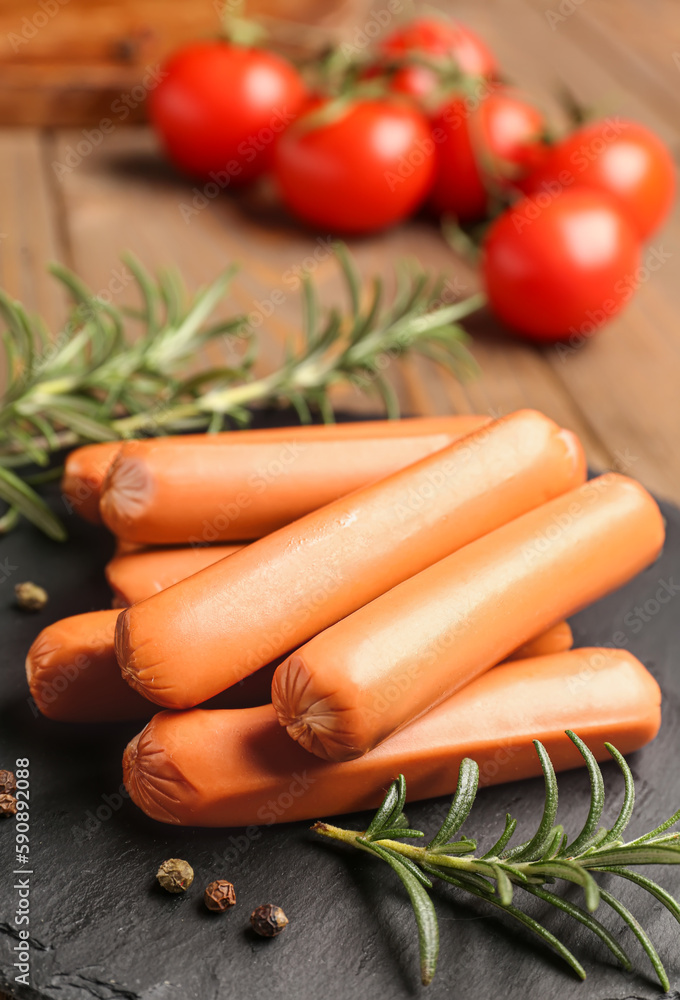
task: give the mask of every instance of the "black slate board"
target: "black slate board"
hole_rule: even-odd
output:
[[[38,629],[63,616],[108,606],[109,597],[101,571],[112,545],[103,532],[69,518],[71,540],[67,548],[50,542],[26,525],[0,542],[0,767],[12,767],[16,758],[31,758],[31,985],[27,989],[14,983],[14,822],[0,821],[0,987],[12,997],[63,1000],[252,1000],[265,996],[273,1000],[365,1000],[369,995],[396,1000],[420,995],[415,925],[398,884],[385,866],[314,837],[303,823],[261,829],[256,839],[247,840],[242,830],[175,829],[151,822],[121,797],[120,755],[138,724],[92,727],[58,724],[35,716],[28,701],[22,660]],[[661,995],[639,945],[626,930],[621,935],[635,957],[636,975],[622,974],[596,938],[556,912],[546,922],[570,944],[590,972],[584,985],[552,953],[511,921],[445,887],[436,894],[443,941],[437,977],[425,995],[432,1000],[482,1000],[502,996],[507,1000],[651,998]],[[678,595],[663,604],[648,604],[645,623],[634,609],[651,601],[662,584],[680,584],[680,511],[664,504],[669,538],[662,558],[628,586],[573,619],[577,645],[609,645],[625,643],[656,675],[665,695],[662,732],[654,744],[630,758],[639,793],[634,830],[647,831],[679,805],[680,672],[676,653],[680,616]],[[538,819],[542,805],[542,781],[534,780],[481,791],[470,828],[486,844],[494,841],[507,810],[522,818],[519,837]],[[623,883],[618,891],[649,931],[667,965],[675,988],[680,984],[679,932],[668,912],[640,891]],[[195,888],[183,897],[171,897],[155,887],[154,874],[160,861],[170,856],[188,858],[196,870]],[[248,928],[248,914],[265,900],[282,904],[292,922],[282,936],[270,942],[255,938]],[[561,819],[575,826],[587,810],[587,780],[583,772],[561,775]],[[202,888],[210,879],[227,876],[237,886],[238,904],[228,915],[211,916],[202,906]],[[42,583],[52,596],[46,611],[28,616],[11,607],[13,584],[26,578]],[[428,830],[444,815],[445,799],[410,806],[413,824]],[[622,780],[613,764],[603,768],[612,792],[611,811],[619,808]],[[662,882],[680,898],[680,868],[663,871]],[[366,816],[351,816],[346,823],[361,828]],[[614,927],[617,919],[605,913],[604,921]]]

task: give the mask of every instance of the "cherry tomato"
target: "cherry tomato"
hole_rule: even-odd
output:
[[[382,100],[357,100],[339,111],[325,104],[300,117],[281,139],[275,150],[274,173],[282,199],[292,213],[313,226],[346,233],[367,233],[395,224],[410,215],[427,196],[434,171],[434,146],[427,119],[410,103]],[[319,121],[325,109],[328,115],[328,121]]]
[[[389,59],[400,59],[413,53],[440,58],[452,59],[461,73],[474,76],[491,77],[496,76],[497,64],[494,55],[477,35],[461,23],[438,18],[423,17],[416,19],[397,29],[381,41],[377,48],[380,55]],[[393,89],[417,97],[424,96],[433,90],[437,83],[437,74],[420,63],[398,69],[392,80]]]
[[[305,99],[305,89],[297,70],[278,55],[261,49],[243,47],[219,40],[195,42],[176,52],[164,66],[165,76],[149,97],[149,117],[160,136],[171,159],[181,170],[198,177],[224,183],[244,183],[262,172],[271,160],[275,142],[297,115]]]
[[[635,285],[635,274],[640,263],[640,247],[637,234],[614,200],[605,193],[582,187],[564,191],[543,207],[530,198],[523,199],[498,217],[488,232],[484,245],[483,273],[491,310],[508,326],[531,340],[549,342],[590,336],[623,308],[632,296]]]
[[[505,90],[497,90],[475,103],[458,96],[442,107],[432,120],[433,136],[436,141],[436,170],[430,203],[436,212],[453,214],[462,221],[470,221],[484,217],[489,209],[490,192],[506,189],[537,168],[547,154],[547,147],[544,140],[545,122],[540,112],[527,102]]]
[[[546,162],[536,174],[530,177],[525,189],[527,193],[550,192],[560,187],[585,186],[609,192],[628,216],[644,240],[663,223],[670,211],[675,193],[675,167],[670,153],[659,137],[645,127],[636,122],[615,118],[593,123],[579,129],[554,147]]]

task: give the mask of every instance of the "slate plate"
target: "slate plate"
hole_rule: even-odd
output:
[[[35,717],[28,700],[22,660],[38,629],[63,616],[107,606],[109,598],[101,570],[112,546],[103,532],[70,519],[71,540],[67,548],[50,542],[26,525],[0,542],[0,766],[13,767],[16,758],[30,757],[31,806],[30,987],[15,985],[14,822],[0,822],[0,987],[12,997],[60,1000],[254,1000],[265,996],[271,1000],[365,1000],[370,996],[396,1000],[420,995],[415,925],[398,884],[384,865],[313,837],[308,822],[260,829],[251,839],[241,830],[176,829],[151,822],[121,795],[120,756],[138,724],[92,727],[59,724]],[[561,914],[549,913],[546,923],[568,942],[589,970],[583,985],[557,957],[512,922],[448,887],[436,894],[443,941],[437,977],[425,995],[431,1000],[483,1000],[503,996],[505,1000],[652,998],[660,995],[640,947],[626,930],[621,935],[634,956],[637,975],[623,975],[599,941]],[[680,601],[676,592],[665,604],[657,602],[659,588],[680,591],[680,511],[665,504],[669,540],[661,560],[625,588],[575,617],[573,624],[579,645],[624,645],[643,660],[658,679],[665,695],[662,732],[654,744],[630,758],[639,793],[634,831],[648,831],[680,804],[680,673],[676,664]],[[489,845],[496,838],[507,810],[521,817],[518,835],[532,831],[542,806],[542,781],[533,780],[481,791],[468,830]],[[617,889],[655,940],[676,988],[680,981],[679,930],[666,910],[631,885]],[[173,898],[155,887],[154,874],[160,861],[172,856],[188,858],[197,872],[193,891]],[[266,900],[283,905],[291,921],[283,935],[272,941],[257,940],[247,927],[250,910]],[[587,812],[587,779],[582,771],[561,775],[561,819],[575,826]],[[237,885],[238,904],[229,914],[214,916],[203,909],[200,890],[210,879],[226,876]],[[26,578],[44,584],[52,597],[46,611],[28,616],[11,607],[13,584]],[[434,828],[447,804],[443,799],[410,806],[409,815],[417,827]],[[611,792],[610,811],[618,809],[623,782],[613,764],[603,767]],[[662,883],[680,898],[680,868],[661,872]],[[361,828],[366,816],[351,816],[346,823]],[[604,922],[616,927],[614,914],[603,914]]]

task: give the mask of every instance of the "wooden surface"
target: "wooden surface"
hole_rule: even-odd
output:
[[[59,180],[55,168],[83,138],[80,129],[0,129],[0,281],[11,292],[58,324],[63,302],[44,272],[44,263],[55,256],[76,269],[94,289],[117,288],[118,252],[131,247],[151,268],[170,263],[179,267],[192,286],[208,280],[234,259],[243,265],[233,291],[234,307],[251,312],[279,288],[286,299],[262,325],[262,370],[274,365],[281,356],[283,337],[298,325],[298,301],[285,282],[286,269],[301,264],[317,245],[317,235],[300,230],[262,197],[221,194],[187,224],[180,215],[179,204],[191,202],[193,184],[174,174],[160,158],[154,138],[145,128],[116,123],[116,129]],[[630,309],[591,343],[570,351],[541,350],[507,338],[486,318],[475,327],[474,349],[482,375],[464,388],[426,362],[393,363],[390,372],[405,411],[422,414],[471,411],[503,413],[525,405],[539,408],[581,435],[593,465],[627,470],[660,495],[680,501],[680,392],[680,218],[679,211],[651,244],[671,257],[642,284]],[[449,3],[450,11],[480,31],[496,51],[507,73],[549,110],[558,84],[567,82],[579,100],[610,113],[631,115],[655,127],[678,154],[680,131],[680,27],[675,0],[589,0],[552,27],[545,13],[561,8],[544,0]],[[425,266],[445,272],[460,291],[471,291],[478,285],[476,275],[446,247],[433,223],[423,218],[381,235],[352,243],[363,272],[385,271],[402,254],[415,254]],[[315,275],[328,302],[338,294],[337,270],[331,255],[316,266]],[[347,393],[339,400],[344,406],[366,410],[376,405]],[[368,16],[355,6],[353,24],[361,28]],[[130,285],[113,294],[117,302],[129,301]]]
[[[113,104],[132,91],[134,108],[128,102],[127,123],[145,120],[145,105],[133,98],[140,80],[188,38],[214,37],[220,26],[219,11],[228,3],[234,11],[239,0],[204,0],[188,3],[184,0],[35,0],[1,0],[0,7],[0,125],[17,124],[43,126],[95,125],[103,117],[110,117]],[[311,33],[303,25],[310,23],[324,30],[341,30],[351,12],[352,0],[248,0],[248,15],[262,19],[284,48],[298,45]]]

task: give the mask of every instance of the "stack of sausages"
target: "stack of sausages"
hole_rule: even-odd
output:
[[[575,729],[601,760],[608,740],[627,753],[654,739],[660,724],[660,688],[642,664],[623,649],[574,649],[566,617],[627,582],[659,556],[664,537],[663,517],[651,496],[633,480],[611,473],[589,481],[578,438],[536,411],[520,411],[498,420],[472,416],[372,422],[180,437],[87,446],[69,456],[63,486],[65,501],[90,521],[101,521],[118,536],[118,552],[105,570],[113,593],[113,609],[82,614],[47,627],[27,655],[28,682],[39,709],[50,718],[73,722],[151,720],[123,753],[124,779],[132,800],[153,819],[186,825],[235,826],[310,818],[376,806],[392,778],[404,772],[412,800],[454,791],[461,758],[477,759],[485,784],[537,774],[532,739],[542,739],[558,769],[578,766],[583,760],[563,730]]]

